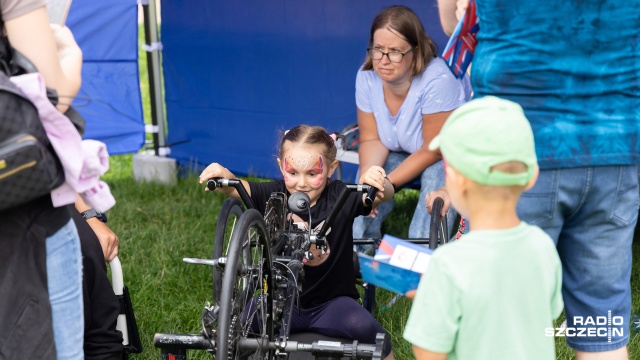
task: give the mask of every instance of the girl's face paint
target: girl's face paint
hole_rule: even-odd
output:
[[[324,160],[321,154],[322,147],[318,145],[308,145],[298,146],[294,144],[283,151],[283,157],[282,162],[278,159],[287,189],[291,194],[301,191],[307,193],[311,201],[311,205],[314,205],[324,189],[326,187],[329,169],[324,165]]]
[[[320,155],[318,159],[311,169],[312,174],[313,173],[320,174],[322,175],[317,176],[315,180],[314,179],[310,180],[310,183],[313,188],[319,188],[322,184],[325,178],[323,175],[324,173],[324,164],[323,157],[321,156]]]

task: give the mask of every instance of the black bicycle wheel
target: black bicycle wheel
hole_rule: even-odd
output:
[[[241,201],[235,198],[229,197],[224,202],[221,209],[217,222],[214,240],[213,259],[219,259],[222,257],[226,257],[231,236],[237,224],[237,222],[244,210]],[[212,284],[213,298],[215,303],[219,303],[222,286],[223,271],[221,266],[214,266],[212,272]]]
[[[274,350],[265,346],[269,341],[273,341],[273,323],[272,319],[273,291],[271,269],[271,257],[269,245],[269,241],[262,216],[257,210],[249,209],[240,217],[235,230],[232,234],[224,272],[216,337],[216,360],[233,359],[270,359],[274,357]]]
[[[446,222],[446,216],[442,217],[441,213],[444,203],[444,201],[440,198],[436,198],[433,203],[432,207],[430,224],[429,243],[429,248],[434,249],[440,244],[445,244],[448,240],[448,230]]]

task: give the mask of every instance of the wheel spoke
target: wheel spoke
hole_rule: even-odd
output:
[[[228,261],[225,267],[220,308],[220,317],[218,321],[216,359],[273,358],[273,351],[254,344],[249,348],[241,348],[239,339],[255,339],[262,345],[264,340],[273,340],[273,324],[271,318],[271,260],[266,232],[262,218],[256,210],[248,210],[240,218],[232,235],[229,246]]]

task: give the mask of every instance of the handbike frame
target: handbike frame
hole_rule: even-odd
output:
[[[382,359],[386,334],[379,333],[375,344],[345,343],[320,341],[305,343],[289,340],[291,317],[298,302],[304,275],[303,260],[312,244],[319,248],[326,247],[325,234],[352,191],[367,193],[367,202],[371,203],[375,194],[371,189],[376,189],[366,184],[346,184],[345,190],[341,193],[332,210],[318,233],[314,235],[307,231],[294,229],[288,215],[290,212],[286,204],[286,195],[282,193],[274,193],[269,201],[264,217],[268,250],[271,255],[270,267],[272,274],[273,285],[276,290],[270,308],[274,331],[274,339],[241,338],[233,344],[244,350],[275,350],[276,357],[287,358],[289,353],[299,351],[310,352],[318,358],[327,359],[346,357],[357,359]],[[215,305],[205,308],[203,315],[203,334],[155,334],[154,345],[161,349],[163,359],[186,360],[186,349],[215,351],[216,347],[214,323],[218,312],[231,310],[219,308]],[[210,179],[207,186],[211,191],[218,187],[230,186],[235,188],[247,209],[256,209],[240,179]],[[226,257],[198,262],[224,268]],[[422,239],[425,243],[429,242],[431,247],[437,246],[437,241],[432,246],[428,239]],[[374,244],[380,240],[368,239]]]

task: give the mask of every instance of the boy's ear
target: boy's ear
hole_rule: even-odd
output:
[[[537,165],[536,164],[532,178],[530,180],[525,186],[523,191],[526,191],[532,188],[535,184],[539,175],[539,166]]]
[[[329,172],[328,177],[330,178],[333,174],[337,168],[339,164],[339,162],[338,160],[334,160],[329,167]]]
[[[466,179],[461,174],[451,167],[447,165],[446,167],[445,165],[445,177],[446,181],[455,183],[459,188],[463,184]]]

